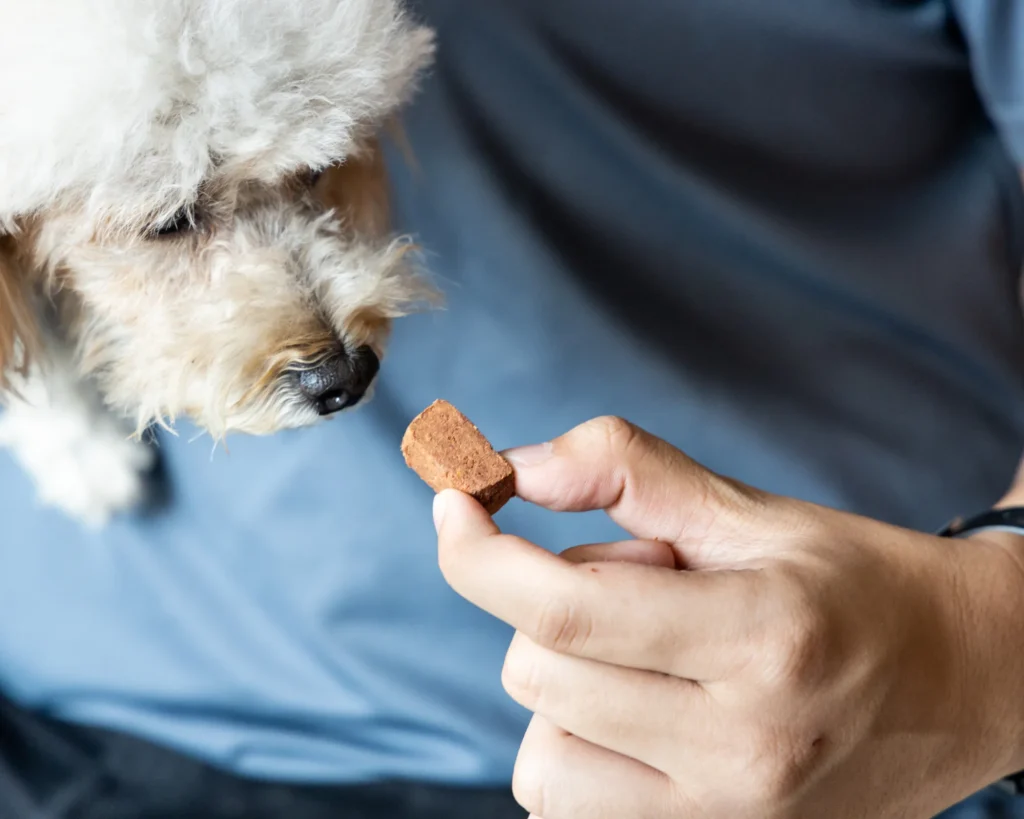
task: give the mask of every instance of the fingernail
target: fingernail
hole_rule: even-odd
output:
[[[553,445],[549,442],[541,444],[533,445],[507,450],[503,453],[505,458],[514,466],[521,467],[530,467],[539,465],[550,458],[553,453]]]
[[[434,497],[432,509],[434,525],[436,532],[440,533],[440,530],[443,523],[446,501],[444,497],[444,493],[439,493]]]

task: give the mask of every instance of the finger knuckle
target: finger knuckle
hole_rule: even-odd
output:
[[[746,784],[751,800],[766,806],[776,806],[787,801],[792,796],[792,786],[789,773],[784,765],[775,762],[762,759],[750,765],[744,775]]]
[[[533,637],[542,646],[561,653],[578,654],[582,652],[590,640],[593,628],[592,621],[583,606],[577,604],[570,596],[553,596],[541,606],[535,627]]]
[[[768,651],[764,654],[768,658],[767,669],[769,680],[788,690],[812,687],[820,683],[825,675],[830,641],[827,613],[823,610],[818,601],[807,589],[806,585],[798,581],[787,581],[777,616],[773,620],[770,631]]]
[[[800,795],[815,778],[823,757],[824,739],[817,735],[801,736],[793,733],[764,731],[751,742],[742,772],[742,780],[750,798],[767,806],[780,807],[790,803]]]
[[[639,435],[639,429],[628,421],[618,416],[602,416],[583,425],[581,431],[591,444],[615,452],[621,452],[630,448]]]
[[[810,616],[791,623],[785,633],[780,639],[778,653],[778,680],[789,688],[803,688],[814,685],[822,676],[823,660],[823,640],[818,636],[822,631],[817,622]]]
[[[507,654],[502,671],[501,679],[504,689],[512,699],[527,709],[536,711],[541,704],[544,687],[540,666],[530,657],[528,652],[514,646]]]
[[[552,794],[553,782],[550,775],[551,765],[545,760],[532,753],[522,752],[519,756],[514,767],[511,787],[514,798],[519,804],[533,815],[540,816],[547,816],[554,801]]]

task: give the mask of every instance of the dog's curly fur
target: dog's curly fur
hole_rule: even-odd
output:
[[[260,434],[313,422],[319,414],[288,376],[330,350],[371,349],[381,354],[390,322],[429,293],[404,259],[405,246],[388,235],[383,210],[383,170],[374,137],[408,98],[433,49],[430,32],[412,22],[398,0],[46,0],[30,3],[4,1],[0,21],[0,225],[0,375],[9,397],[0,436],[45,485],[47,476],[27,464],[25,441],[47,435],[53,421],[35,423],[55,407],[55,385],[76,384],[138,431],[186,414],[217,437],[234,430]],[[130,493],[115,502],[57,502],[83,517],[105,519],[107,511],[135,502]]]

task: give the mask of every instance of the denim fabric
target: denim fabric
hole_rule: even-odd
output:
[[[1002,789],[993,787],[971,798],[960,805],[941,814],[940,819],[1024,819],[1024,798],[1009,795]]]
[[[66,724],[26,710],[0,698],[0,819],[523,819],[525,812],[515,804],[508,788],[460,789],[427,784],[399,782],[330,787],[277,783],[240,778],[171,751],[122,734]]]

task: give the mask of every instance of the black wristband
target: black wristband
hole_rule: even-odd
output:
[[[1013,795],[1019,797],[1024,796],[1024,772],[1021,772],[1008,776],[996,783],[996,787],[1008,792]]]
[[[990,510],[969,518],[960,518],[953,521],[937,534],[943,537],[962,538],[982,531],[999,531],[1012,533],[1024,536],[1024,507],[1010,507],[1004,509]],[[997,784],[1017,796],[1024,796],[1024,771],[1005,777]]]
[[[940,536],[955,538],[965,537],[983,531],[1001,531],[1018,534],[1024,536],[1024,507],[1010,507],[1002,509],[990,510],[969,518],[959,518],[954,520],[938,533]]]

